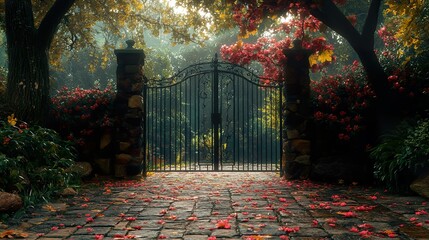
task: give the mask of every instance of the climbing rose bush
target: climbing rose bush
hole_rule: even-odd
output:
[[[109,115],[109,110],[114,98],[114,91],[111,85],[109,85],[103,90],[96,88],[88,89],[76,88],[70,89],[66,87],[61,88],[52,99],[52,107],[51,111],[53,128],[57,130],[61,135],[69,140],[74,142],[81,146],[85,144],[88,140],[93,137],[103,128],[112,126],[112,120]]]
[[[376,97],[370,85],[367,84],[366,77],[361,65],[355,60],[352,65],[346,66],[343,69],[344,75],[327,75],[316,81],[311,81],[312,95],[312,100],[314,111],[314,120],[318,123],[323,125],[331,130],[330,132],[335,133],[337,139],[341,141],[349,141],[367,127],[369,110]],[[419,85],[414,79],[410,78],[411,73],[407,69],[400,68],[393,62],[388,62],[385,67],[388,74],[388,80],[392,91],[397,97],[402,99],[404,104],[412,102],[414,98],[421,95],[427,95],[425,88]],[[383,60],[388,60],[388,54]]]
[[[318,123],[327,126],[339,141],[348,141],[354,136],[360,133],[366,126],[366,120],[364,117],[367,113],[368,107],[376,96],[369,86],[361,81],[362,74],[349,74],[344,76],[338,75],[323,76],[321,80],[311,82],[312,94],[312,99],[314,110],[314,120]],[[344,70],[351,73],[351,70],[356,68],[356,64],[345,68]]]

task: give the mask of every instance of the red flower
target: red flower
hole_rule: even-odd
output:
[[[320,120],[323,119],[324,115],[322,112],[318,111],[315,113],[314,112],[314,117],[316,120]]]
[[[416,211],[415,214],[418,215],[427,215],[428,213],[424,210],[418,210],[420,211]]]
[[[338,137],[340,140],[349,141],[350,140],[350,136],[346,134],[342,133],[340,133],[339,135],[338,133]]]
[[[9,143],[11,140],[12,139],[8,137],[4,137],[3,141],[3,145],[5,145],[9,144]]]
[[[398,80],[398,76],[396,75],[390,75],[388,78],[388,79],[390,82],[397,81]]]

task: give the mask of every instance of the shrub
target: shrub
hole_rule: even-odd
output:
[[[65,138],[75,143],[79,146],[83,146],[91,139],[97,136],[102,128],[111,126],[112,122],[109,116],[109,110],[113,100],[114,92],[112,85],[108,85],[106,89],[102,90],[97,88],[89,89],[76,88],[72,89],[65,87],[57,91],[57,93],[52,99],[52,127],[60,133]]]
[[[67,170],[74,164],[75,156],[75,150],[70,142],[64,140],[53,130],[37,126],[29,126],[23,122],[18,122],[13,115],[8,117],[8,122],[0,121],[0,176],[0,190],[19,193],[24,198],[24,205],[29,206],[42,200],[46,200],[56,195],[63,189],[73,184],[77,184],[79,179],[76,174]]]
[[[0,93],[4,93],[6,88],[7,80],[7,76],[8,72],[6,68],[0,66]]]
[[[356,65],[346,67],[344,70],[349,72],[350,74],[343,76],[338,75],[334,76],[326,76],[318,81],[312,81],[311,85],[312,89],[312,99],[314,111],[314,119],[316,124],[321,126],[329,131],[333,139],[345,143],[350,141],[353,137],[358,135],[362,130],[366,128],[367,123],[365,117],[367,114],[368,109],[374,98],[374,93],[368,85],[363,83],[364,77],[358,73],[354,73],[357,67]]]
[[[407,122],[401,123],[391,134],[383,136],[381,140],[381,143],[371,150],[370,157],[374,159],[374,176],[389,189],[395,191],[407,191],[410,183],[421,173],[422,169],[429,167],[429,120],[422,120],[414,124]]]

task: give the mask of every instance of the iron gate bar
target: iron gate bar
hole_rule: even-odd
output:
[[[214,69],[213,74],[213,83],[212,88],[213,96],[212,94],[213,99],[212,102],[213,106],[212,107],[212,113],[213,135],[213,144],[214,142],[213,152],[214,170],[219,172],[219,133],[220,135],[219,129],[219,125],[221,121],[220,117],[219,106],[219,90],[218,86],[219,86],[218,64],[217,56],[216,54],[215,57],[213,64]]]
[[[281,119],[282,93],[283,84],[272,81],[267,85],[260,82],[261,78],[243,67],[230,63],[218,62],[216,55],[214,61],[191,65],[170,78],[147,81],[143,90],[145,114],[144,138],[143,143],[145,168],[150,167],[152,171],[278,171],[281,167],[281,152],[282,140],[280,136],[283,127]],[[264,114],[259,108],[259,104],[272,104],[267,111],[272,114],[276,104],[279,112],[275,121],[269,116],[264,119]],[[211,156],[211,165],[207,165],[207,156]],[[277,96],[278,106],[274,101],[274,96]],[[205,121],[208,113],[209,126]],[[207,92],[207,87],[211,88],[211,92]],[[278,141],[278,145],[273,144]]]

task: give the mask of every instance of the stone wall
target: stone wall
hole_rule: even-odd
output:
[[[100,137],[99,141],[95,143],[95,147],[99,150],[98,151],[96,155],[93,159],[94,163],[93,162],[95,174],[96,173],[98,173],[104,175],[108,175],[112,174],[112,156],[114,152],[113,131],[113,128],[109,127],[110,128],[104,128],[100,134]]]
[[[115,177],[123,177],[136,175],[141,173],[145,164],[143,162],[143,153],[142,148],[144,124],[143,119],[143,114],[144,108],[142,92],[144,85],[143,69],[145,56],[143,50],[133,49],[134,41],[127,40],[128,47],[125,49],[114,50],[117,57],[117,94],[114,103],[115,124],[114,127],[115,155],[113,163],[114,165],[114,173]]]

